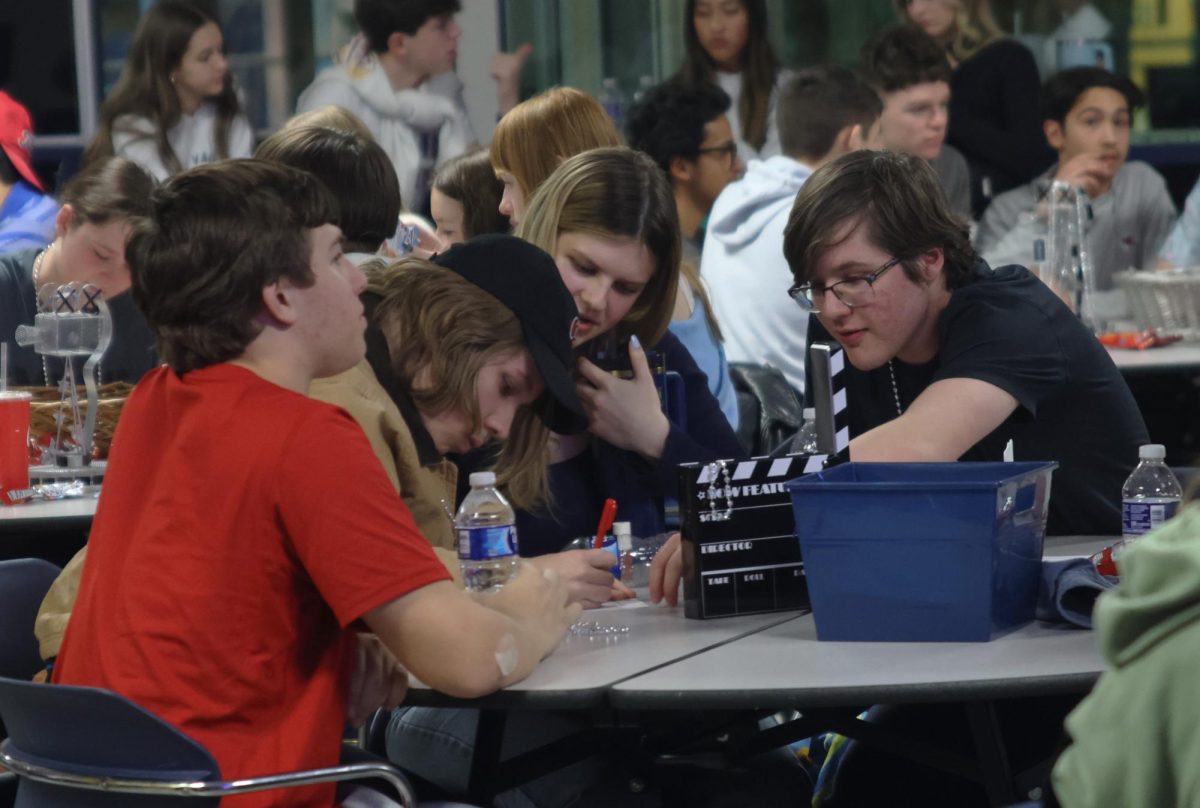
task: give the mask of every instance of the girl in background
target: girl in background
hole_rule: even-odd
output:
[[[775,100],[780,68],[767,37],[767,16],[765,0],[688,0],[684,17],[685,58],[677,77],[687,82],[712,82],[720,86],[732,99],[730,122],[743,162],[781,154],[778,132],[774,118]]]
[[[504,186],[498,211],[507,217],[515,230],[520,224],[527,202],[538,188],[565,159],[589,149],[621,145],[622,140],[612,121],[599,103],[588,94],[573,88],[555,87],[513,107],[497,124],[490,146],[491,163],[497,177]]]
[[[1040,107],[1034,100],[1040,97],[1040,80],[1033,54],[1022,44],[1004,34],[996,22],[987,0],[894,0],[903,19],[918,26],[943,46],[953,69],[947,142],[962,152],[971,169],[972,211],[977,219],[993,196],[1028,182],[1051,164],[1054,158],[1044,138]]]
[[[483,148],[450,160],[439,169],[433,181],[431,192],[431,212],[436,228],[436,236],[446,248],[485,233],[507,233],[509,229],[508,217],[498,211],[504,187],[493,170],[489,152]]]
[[[178,0],[160,0],[140,21],[117,85],[101,106],[99,130],[84,156],[85,164],[112,154],[135,161],[160,181],[178,172],[216,159],[251,156],[254,145],[254,134],[243,112],[225,56],[223,35],[217,22],[189,3]]]

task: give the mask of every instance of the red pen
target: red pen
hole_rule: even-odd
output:
[[[612,498],[607,498],[604,503],[594,543],[594,549],[601,549],[603,546],[604,537],[608,532],[614,521],[617,509],[617,502]]]

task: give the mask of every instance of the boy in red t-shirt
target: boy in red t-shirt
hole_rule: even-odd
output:
[[[344,411],[306,397],[310,380],[345,371],[364,356],[363,276],[342,254],[336,199],[305,173],[259,160],[214,163],[177,176],[153,194],[154,217],[137,226],[127,249],[135,296],[168,364],[144,376],[127,403],[113,446],[76,607],[53,674],[56,682],[108,687],[140,703],[209,748],[227,779],[336,765],[346,719],[360,723],[378,706],[394,707],[406,691],[406,667],[438,691],[476,697],[521,679],[556,645],[579,612],[556,577],[527,567],[497,594],[474,600],[454,585],[394,491],[360,428]],[[230,798],[229,806],[332,806],[336,797],[332,785]]]

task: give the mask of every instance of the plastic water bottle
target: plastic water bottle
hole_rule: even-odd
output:
[[[1135,539],[1157,527],[1174,516],[1182,498],[1182,490],[1179,482],[1165,463],[1165,447],[1160,444],[1142,445],[1139,450],[1139,463],[1125,483],[1122,489],[1122,536],[1125,541]]]
[[[803,408],[803,424],[793,440],[792,448],[793,452],[807,455],[818,454],[816,415],[815,408]]]
[[[471,489],[457,512],[455,520],[460,566],[466,588],[471,591],[486,592],[499,589],[515,574],[518,564],[515,514],[510,504],[495,487],[496,478],[494,472],[474,472],[469,477]]]
[[[603,79],[601,92],[598,100],[614,123],[618,131],[623,132],[627,105],[627,99],[615,78],[609,77]]]

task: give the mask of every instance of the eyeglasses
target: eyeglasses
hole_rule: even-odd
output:
[[[874,298],[873,285],[886,272],[902,260],[898,257],[894,257],[869,275],[840,281],[827,287],[810,284],[794,284],[788,291],[789,296],[808,312],[819,313],[821,309],[821,304],[827,292],[832,292],[846,307],[853,308],[870,304]]]
[[[737,158],[738,151],[736,142],[732,140],[720,146],[701,148],[697,149],[697,154],[702,155],[707,154],[720,155],[724,154],[731,169],[735,166]]]

